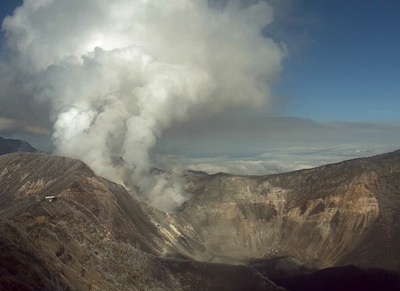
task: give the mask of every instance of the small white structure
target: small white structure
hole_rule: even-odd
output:
[[[57,198],[54,196],[46,196],[45,199],[46,201],[51,202]]]

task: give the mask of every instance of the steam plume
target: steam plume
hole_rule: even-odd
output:
[[[179,181],[172,181],[161,175],[151,178],[148,173],[152,166],[150,157],[152,149],[163,130],[196,114],[211,114],[232,106],[256,106],[262,104],[270,95],[270,86],[280,72],[284,49],[270,38],[262,36],[261,30],[273,20],[272,7],[265,1],[247,3],[239,0],[225,1],[185,0],[164,1],[138,0],[25,0],[23,6],[16,9],[12,17],[7,17],[2,24],[11,58],[1,65],[2,84],[1,101],[5,104],[10,97],[36,104],[50,104],[50,120],[54,127],[53,137],[57,153],[82,160],[90,165],[96,173],[117,182],[138,185],[144,194],[142,198],[165,210],[171,211],[187,199],[180,187]],[[123,157],[121,163],[116,157]]]

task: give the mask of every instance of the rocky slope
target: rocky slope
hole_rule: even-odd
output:
[[[309,267],[320,268],[350,264],[355,264],[362,267],[377,267],[400,271],[400,225],[399,221],[400,197],[400,151],[365,159],[358,159],[312,169],[283,174],[255,177],[234,176],[225,174],[208,175],[190,175],[187,187],[194,195],[173,218],[177,228],[181,229],[190,226],[196,238],[200,237],[206,252],[201,249],[193,254],[198,260],[225,262],[244,262],[284,256],[294,257]]]
[[[6,289],[35,290],[282,290],[266,277],[273,278],[277,283],[294,290],[312,290],[307,288],[328,274],[341,276],[342,269],[309,275],[310,270],[351,264],[364,268],[379,268],[400,272],[400,231],[399,227],[400,191],[400,151],[365,159],[359,159],[291,173],[265,176],[235,176],[224,174],[208,175],[204,173],[186,172],[186,190],[194,196],[183,205],[178,213],[168,214],[141,203],[136,198],[135,193],[97,176],[83,162],[60,157],[21,153],[0,156],[0,286]],[[399,277],[385,273],[373,282],[381,286],[389,276],[396,287]],[[356,268],[354,272],[361,279],[377,272]]]
[[[82,162],[66,158],[23,153],[0,156],[0,286],[6,290],[197,290],[203,289],[228,290],[282,290],[251,267],[201,263],[187,260],[177,259],[179,255],[170,240],[145,210],[151,208],[141,204],[123,187],[98,177]],[[160,213],[153,208],[152,212]]]

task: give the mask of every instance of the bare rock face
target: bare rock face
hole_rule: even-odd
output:
[[[134,193],[130,193],[123,187],[96,176],[86,165],[79,161],[66,158],[23,153],[0,156],[0,286],[6,290],[192,290],[216,288],[216,290],[283,290],[252,268],[240,266],[217,265],[173,258],[173,255],[180,256],[170,237],[166,237],[166,232],[160,230],[160,224],[153,220],[150,214],[160,217],[167,215],[136,201]]]
[[[365,271],[365,268],[378,268],[400,272],[400,150],[393,153],[284,174],[264,176],[236,176],[224,174],[209,175],[191,171],[185,174],[186,190],[194,196],[175,214],[165,213],[138,201],[135,193],[97,176],[82,162],[68,158],[21,153],[0,156],[0,286],[8,290],[274,290],[284,290],[266,278],[274,277],[275,282],[293,290],[306,290],[316,282],[326,282],[326,276],[339,276],[349,270],[363,280],[365,276],[375,276],[371,282],[379,286],[387,274],[374,271]],[[330,269],[310,275],[309,270],[350,265],[358,266],[350,269]],[[287,270],[299,277],[286,279]],[[387,275],[399,286],[397,275]]]
[[[295,257],[309,267],[322,268],[347,264],[354,264],[364,267],[377,267],[400,271],[400,230],[399,226],[400,192],[400,151],[367,159],[359,159],[292,173],[255,177],[245,177],[222,174],[188,176],[188,190],[194,193],[194,197],[184,205],[182,211],[175,215],[173,220],[179,230],[188,227],[195,230],[187,235],[192,238],[191,233],[202,243],[206,251],[200,250],[193,252],[193,257],[199,260],[219,262],[233,262],[238,263],[284,256]]]

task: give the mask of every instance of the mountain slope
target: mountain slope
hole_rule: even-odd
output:
[[[400,226],[398,221],[400,205],[400,151],[369,158],[358,159],[312,169],[276,175],[260,176],[236,176],[225,174],[185,173],[186,189],[192,196],[175,215],[162,212],[138,201],[135,193],[97,176],[82,162],[67,158],[26,153],[17,153],[0,156],[0,285],[7,289],[40,290],[181,290],[283,290],[265,277],[270,277],[285,286],[310,286],[328,276],[341,276],[344,269],[333,269],[308,275],[311,270],[352,264],[364,268],[379,268],[400,272]],[[377,272],[350,268],[361,279]],[[398,276],[380,272],[378,283],[388,276],[398,284]]]
[[[173,246],[146,211],[149,207],[140,203],[123,187],[96,176],[86,165],[79,161],[60,157],[23,153],[0,156],[0,251],[0,286],[10,289],[37,290],[159,290],[160,288],[170,290],[190,290],[202,288],[216,288],[220,290],[282,290],[252,268],[240,266],[214,265],[167,257],[177,253]]]
[[[174,216],[174,222],[179,230],[189,225],[195,229],[195,237],[201,237],[206,251],[194,254],[200,260],[226,262],[246,262],[284,256],[295,257],[308,266],[315,268],[322,268],[347,264],[355,264],[362,267],[377,267],[400,271],[400,226],[399,222],[400,198],[400,151],[369,158],[358,159],[312,169],[283,174],[264,176],[236,176],[224,174],[188,176],[187,190],[195,194],[193,198],[185,203],[181,211]]]
[[[12,139],[6,139],[2,137],[0,137],[0,155],[16,152],[38,152],[38,150],[31,146],[28,142],[20,140]]]

